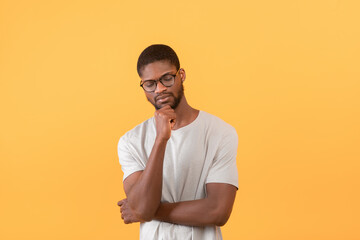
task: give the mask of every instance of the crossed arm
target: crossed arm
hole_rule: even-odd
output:
[[[161,203],[163,173],[162,175],[165,149],[168,141],[171,135],[171,131],[176,121],[176,115],[174,111],[170,106],[167,105],[155,112],[156,129],[157,135],[150,155],[144,170],[135,172],[127,177],[124,181],[124,188],[127,198],[118,202],[122,217],[125,223],[141,222],[156,220],[184,225],[197,226],[215,225],[220,226],[224,225],[227,221],[231,212],[235,197],[237,188],[233,185],[222,183],[207,183],[206,188],[207,194],[205,198],[197,200],[172,203]]]
[[[121,200],[118,204],[121,208],[122,217],[125,223],[141,222],[153,220],[157,220],[177,224],[193,226],[203,226],[212,225],[223,226],[227,221],[231,213],[237,189],[235,186],[223,183],[208,183],[206,186],[207,197],[197,200],[172,203],[159,203],[157,208],[151,216],[147,215],[135,210],[131,205],[128,199]],[[131,186],[136,183],[137,179],[142,175],[143,171],[134,173],[124,180],[124,188],[127,195],[131,192]],[[143,199],[142,204],[144,209],[152,207],[152,204]]]

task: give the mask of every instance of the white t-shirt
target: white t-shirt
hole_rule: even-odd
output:
[[[198,116],[192,123],[171,132],[171,136],[167,143],[164,158],[163,171],[162,202],[176,202],[201,199],[206,197],[206,183],[226,183],[238,187],[238,176],[236,163],[236,159],[238,140],[236,130],[231,126],[219,118],[208,113],[200,111]],[[134,172],[144,170],[155,140],[156,134],[155,119],[152,117],[134,128],[121,137],[118,144],[118,153],[119,159],[124,175],[123,180]],[[189,239],[198,240],[213,240],[222,239],[220,228],[216,226],[198,227],[184,226],[154,220],[140,224],[140,239],[143,240],[185,240]]]

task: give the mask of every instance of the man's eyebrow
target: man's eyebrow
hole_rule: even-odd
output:
[[[160,79],[166,75],[171,74],[172,71],[168,71],[170,72],[167,72],[160,76],[158,79]],[[157,81],[153,79],[145,79],[147,80],[143,80],[143,82],[148,81]]]

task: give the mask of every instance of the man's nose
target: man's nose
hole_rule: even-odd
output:
[[[167,91],[167,87],[166,87],[159,81],[158,80],[157,85],[155,91],[156,94],[158,94],[165,91],[166,89]]]

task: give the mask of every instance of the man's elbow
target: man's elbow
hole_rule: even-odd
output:
[[[215,225],[220,227],[225,225],[227,222],[229,218],[229,216],[220,216],[216,219],[215,224]]]
[[[231,209],[230,211],[223,209],[218,209],[215,214],[214,221],[214,225],[219,226],[219,227],[224,226],[227,222],[230,216],[231,212]]]

